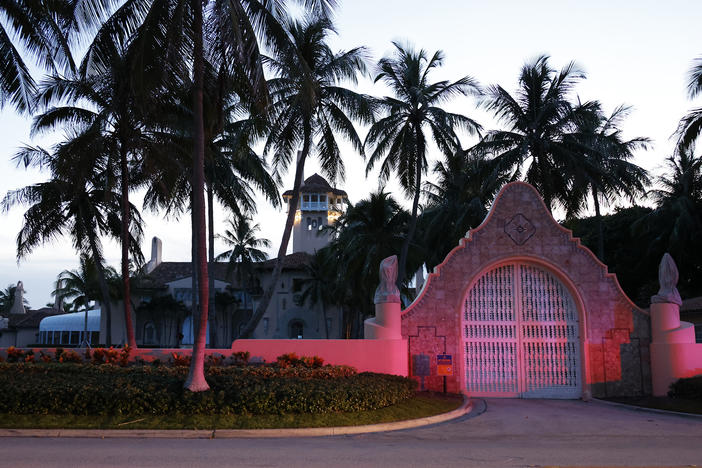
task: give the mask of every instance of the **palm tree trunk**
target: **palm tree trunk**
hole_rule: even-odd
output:
[[[210,390],[204,375],[204,360],[207,330],[207,326],[209,294],[208,269],[206,254],[206,233],[204,187],[204,126],[203,103],[204,60],[203,39],[203,9],[201,0],[193,0],[194,25],[194,83],[193,104],[195,127],[194,131],[195,139],[192,180],[193,194],[194,229],[196,234],[196,257],[198,270],[199,304],[199,327],[193,349],[189,374],[183,387],[191,391],[196,392]]]
[[[600,211],[600,207],[598,197],[598,192],[596,188],[592,188],[596,220],[598,228],[598,243],[597,250],[599,259],[604,263],[604,236],[603,223]]]
[[[97,270],[99,286],[103,302],[102,303],[102,308],[104,308],[106,320],[105,319],[106,326],[105,345],[108,347],[112,346],[112,341],[111,328],[112,324],[111,317],[111,300],[108,289],[104,269],[102,263],[102,257],[100,254],[97,244],[97,239],[91,238],[89,242],[92,251],[93,259]]]
[[[415,178],[416,178],[415,190],[410,221],[407,234],[402,246],[399,261],[397,283],[398,288],[401,290],[404,280],[406,272],[406,264],[409,248],[411,242],[416,228],[417,220],[417,214],[421,188],[422,163],[425,149],[423,137],[419,126],[417,130],[418,153],[417,157]]]
[[[208,278],[209,284],[209,289],[208,314],[210,326],[210,348],[217,348],[217,327],[215,303],[215,281],[214,274],[210,274]],[[207,188],[208,220],[208,261],[210,268],[214,268],[214,232],[213,209],[214,195],[211,181]]]
[[[251,318],[240,335],[240,338],[249,338],[265,313],[270,303],[282,272],[283,260],[286,254],[295,218],[300,195],[300,188],[304,171],[305,160],[309,152],[311,136],[311,129],[309,123],[306,123],[304,128],[303,147],[296,165],[296,169],[293,190],[282,238],[271,280],[267,288],[262,297],[258,307],[253,313]]]
[[[123,297],[125,324],[127,336],[127,343],[130,348],[135,349],[137,348],[131,313],[131,300],[129,269],[129,251],[130,235],[129,231],[130,219],[129,190],[129,176],[127,156],[127,152],[123,142],[120,151],[121,183],[122,228],[121,232],[122,236],[121,268],[123,287]]]
[[[329,333],[327,317],[327,313],[324,300],[321,301],[321,302],[323,318],[324,322],[325,336],[326,339],[329,339]]]

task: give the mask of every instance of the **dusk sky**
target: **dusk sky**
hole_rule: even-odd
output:
[[[513,92],[521,65],[541,54],[550,55],[552,66],[559,68],[574,59],[588,77],[575,90],[582,100],[599,99],[608,113],[620,104],[631,104],[635,109],[623,126],[627,137],[646,136],[654,141],[653,149],[638,154],[635,161],[656,175],[661,172],[664,160],[673,150],[672,135],[680,118],[691,108],[702,104],[688,99],[686,90],[687,74],[695,58],[702,55],[702,32],[698,24],[702,15],[702,2],[692,0],[584,1],[553,0],[472,2],[464,1],[388,1],[346,0],[335,15],[339,35],[331,39],[335,50],[363,45],[368,47],[373,62],[392,50],[391,41],[396,40],[432,51],[440,49],[446,53],[445,65],[434,74],[434,79],[456,79],[469,74],[484,85],[497,83]],[[0,288],[23,280],[31,307],[38,308],[51,301],[50,292],[57,273],[78,267],[77,256],[67,238],[37,249],[17,266],[15,240],[25,208],[17,207],[8,213],[0,213]],[[0,111],[0,194],[45,179],[47,175],[15,167],[11,159],[17,148],[24,143],[49,145],[61,137],[60,133],[32,139],[29,134],[30,117],[18,116],[9,106]],[[143,212],[145,222],[144,253],[148,260],[152,235],[163,239],[163,261],[188,261],[190,256],[190,219],[164,220],[159,213]],[[346,181],[335,184],[347,191],[352,202],[357,202],[378,187],[377,171],[365,178],[365,163],[348,144],[342,147],[347,170]],[[273,241],[272,256],[277,249],[284,224],[284,212],[276,211],[261,199],[256,220],[262,227],[261,235]],[[473,98],[453,100],[447,107],[476,119],[488,130],[500,125],[478,109]],[[360,92],[382,96],[387,90],[365,78],[357,87]],[[116,242],[106,242],[107,263],[119,266],[119,251]],[[214,215],[218,232],[222,232],[227,213],[219,209]],[[317,171],[316,161],[310,160],[305,171],[306,177]],[[292,176],[289,172],[281,191],[292,187]],[[388,187],[398,198],[403,198],[395,183]],[[135,193],[132,198],[137,206],[141,206],[141,194]],[[464,147],[476,141],[464,135]],[[429,157],[435,161],[440,156],[435,150]],[[216,245],[217,254],[223,250],[223,245]],[[366,129],[358,129],[364,138]]]

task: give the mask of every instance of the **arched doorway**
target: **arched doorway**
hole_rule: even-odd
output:
[[[498,266],[480,276],[470,288],[462,304],[461,317],[465,383],[467,394],[474,396],[541,398],[580,398],[582,391],[579,314],[576,304],[569,290],[555,275],[543,268],[526,262],[515,262]]]

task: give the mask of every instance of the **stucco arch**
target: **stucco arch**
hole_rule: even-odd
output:
[[[650,371],[648,365],[649,317],[623,293],[615,276],[568,230],[559,225],[552,217],[535,189],[526,183],[514,182],[502,188],[483,223],[469,232],[430,275],[416,300],[402,314],[402,334],[408,339],[410,355],[447,353],[462,356],[459,349],[460,305],[471,285],[483,272],[501,263],[523,261],[537,264],[556,275],[567,287],[577,304],[582,325],[581,350],[584,377],[583,388],[586,395],[641,394],[650,389]],[[461,376],[447,378],[447,387],[461,391]],[[432,385],[443,386],[443,379],[433,375],[425,379]]]

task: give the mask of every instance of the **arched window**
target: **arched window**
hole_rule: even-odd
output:
[[[153,322],[149,321],[144,326],[144,331],[143,340],[144,344],[154,344],[156,341],[156,328]]]
[[[289,324],[289,339],[303,339],[304,335],[304,322],[299,319],[292,319]]]

